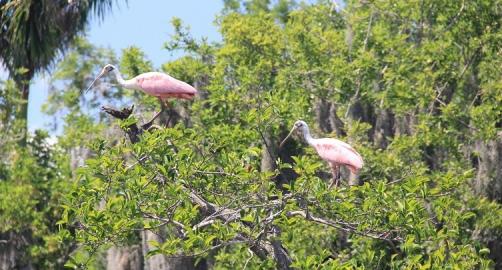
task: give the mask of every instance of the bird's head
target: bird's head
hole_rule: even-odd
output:
[[[301,120],[297,120],[294,124],[293,127],[289,133],[282,142],[281,142],[279,147],[282,147],[283,145],[290,136],[296,131],[302,134],[308,133],[309,132],[309,128],[306,122],[305,122]]]
[[[103,72],[103,75],[112,71],[117,68],[114,67],[116,66],[110,65],[112,64],[108,64],[104,66],[101,72],[102,74]]]
[[[104,66],[100,73],[93,81],[85,91],[86,92],[90,90],[91,88],[95,83],[95,82],[103,76],[111,72],[116,69],[116,67],[110,64],[108,64]]]
[[[309,128],[306,122],[302,121],[303,120],[299,120],[294,123],[294,126],[292,130],[296,130],[303,134],[307,131],[309,130]]]

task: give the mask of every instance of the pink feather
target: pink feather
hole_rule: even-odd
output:
[[[344,165],[348,167],[352,173],[355,173],[363,167],[364,163],[360,154],[353,148],[348,144],[339,140],[331,138],[322,138],[318,139],[313,139],[312,145],[315,149],[321,158],[326,161],[332,166]]]
[[[133,79],[136,87],[141,90],[148,94],[162,99],[174,97],[174,98],[189,99],[193,98],[197,92],[195,88],[184,82],[176,79],[166,74],[158,72],[149,72],[147,73],[141,74]]]

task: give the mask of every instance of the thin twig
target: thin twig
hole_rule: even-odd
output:
[[[355,228],[351,226],[346,226],[348,225],[343,226],[338,222],[320,218],[311,215],[307,216],[305,211],[291,211],[286,214],[290,217],[293,216],[301,216],[306,219],[317,223],[325,225],[347,232],[355,233],[356,234],[367,237],[380,240],[386,240],[384,241],[390,240],[394,241],[403,242],[404,241],[402,237],[398,236],[393,237],[389,237],[393,231],[379,232],[371,230],[371,232],[365,231],[360,231]]]
[[[164,257],[169,258],[190,258],[200,256],[206,253],[219,248],[232,245],[243,243],[249,243],[249,241],[247,240],[230,240],[232,241],[224,242],[219,244],[203,250],[199,252],[190,254],[170,255],[164,255]]]
[[[224,172],[212,171],[206,171],[198,170],[194,170],[194,172],[199,174],[214,175],[231,176],[236,176],[235,174],[231,173]]]

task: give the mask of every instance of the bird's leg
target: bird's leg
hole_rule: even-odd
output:
[[[161,111],[164,111],[164,108],[171,108],[167,100],[162,99],[161,97],[157,97],[161,105]]]
[[[166,105],[169,110],[169,115],[168,119],[166,123],[166,125],[169,125],[170,122],[173,114],[174,114],[174,107],[173,109],[167,100],[166,101]]]
[[[142,125],[142,129],[146,130],[150,128],[153,124],[154,120],[159,117],[162,112],[162,110],[160,111],[154,115],[154,117],[148,122]]]
[[[171,120],[172,112],[171,113],[172,108],[169,103],[167,99],[165,99],[165,100],[160,97],[157,97],[160,103],[161,107],[161,111],[156,115],[154,119],[158,117],[161,113],[165,111],[166,108],[169,109],[169,117],[166,123],[167,126],[170,120]]]
[[[331,166],[332,175],[333,177],[328,188],[331,189],[335,186],[338,187],[340,184],[340,166],[336,165],[332,165],[334,166]]]
[[[164,101],[159,97],[157,97],[159,100],[161,104],[161,110],[157,113],[154,116],[151,120],[146,123],[142,125],[142,129],[147,130],[145,129],[149,129],[152,126],[154,121],[158,118],[163,111],[163,109],[162,105]]]

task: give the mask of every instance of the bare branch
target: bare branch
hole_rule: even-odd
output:
[[[306,219],[314,222],[332,227],[346,232],[353,233],[363,236],[371,238],[376,239],[387,241],[393,241],[404,242],[403,238],[399,236],[392,236],[393,231],[382,232],[370,231],[360,231],[356,228],[352,226],[348,226],[347,223],[341,223],[341,222],[324,219],[310,215],[307,215],[305,211],[291,211],[287,213],[287,217],[297,216],[301,216]]]
[[[210,175],[214,175],[231,176],[237,176],[234,174],[225,172],[213,171],[208,171],[196,170],[193,172],[200,174]]]
[[[197,257],[205,254],[211,251],[219,248],[236,244],[244,243],[248,243],[249,245],[249,240],[229,240],[231,241],[223,242],[221,243],[210,247],[203,250],[202,251],[190,254],[170,255],[163,255],[167,258],[186,258]]]
[[[148,218],[156,220],[162,221],[162,223],[154,227],[146,229],[142,229],[144,230],[148,230],[156,227],[160,227],[167,224],[171,224],[175,225],[175,226],[183,237],[187,236],[186,235],[185,226],[181,223],[177,221],[173,220],[169,218],[165,218],[159,217],[155,215],[148,213],[144,212],[140,210],[142,214],[145,218]]]

